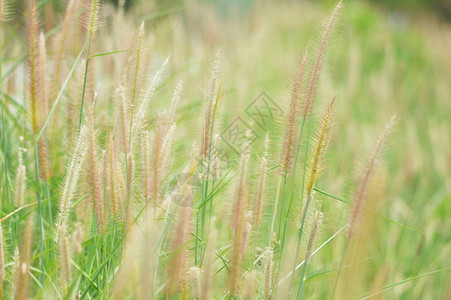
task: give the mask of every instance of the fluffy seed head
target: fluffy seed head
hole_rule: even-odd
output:
[[[94,33],[98,28],[99,26],[99,19],[100,1],[98,0],[92,0],[88,2],[90,3],[86,3],[86,13],[83,19],[82,18],[82,22],[86,29],[89,33],[90,34]]]
[[[322,67],[327,48],[334,29],[340,15],[343,5],[341,0],[336,6],[331,15],[318,47],[315,59],[313,63],[306,91],[303,108],[302,115],[305,119],[309,119],[311,115],[312,111],[313,103],[315,99],[317,90],[321,67]]]
[[[79,135],[76,141],[74,151],[73,149],[72,157],[66,168],[66,173],[62,190],[60,198],[59,211],[59,215],[58,219],[57,226],[61,226],[61,224],[67,224],[69,210],[72,206],[72,202],[79,179],[85,157],[87,146],[87,128],[84,124],[80,130]]]
[[[187,207],[180,207],[180,210],[178,214],[178,221],[171,249],[172,251],[172,256],[168,268],[168,276],[169,282],[167,286],[166,292],[168,296],[172,296],[176,293],[179,292],[183,293],[189,277],[187,279],[188,271],[188,251],[186,245],[189,239],[191,232],[191,219],[192,209],[188,205]]]
[[[18,165],[16,177],[16,189],[15,194],[16,206],[21,206],[25,205],[25,200],[26,178],[26,168],[24,164],[23,163],[23,154],[26,150],[20,147],[19,146],[18,157]]]
[[[316,181],[319,176],[321,169],[321,164],[328,145],[330,138],[330,133],[332,125],[335,98],[334,98],[327,109],[321,120],[319,130],[318,130],[314,146],[310,155],[307,173],[307,179],[305,189],[305,198],[301,215],[301,220],[312,202],[312,194]]]
[[[42,111],[40,110],[39,99],[39,90],[41,83],[41,75],[39,67],[39,44],[38,39],[39,31],[38,14],[36,0],[30,0],[28,7],[29,18],[28,19],[28,68],[30,104],[31,119],[31,123],[34,133],[37,134],[40,126],[40,118]]]
[[[234,233],[232,245],[232,251],[229,281],[229,291],[232,296],[237,296],[239,292],[239,283],[241,263],[243,257],[250,226],[248,222],[247,203],[248,196],[247,189],[247,180],[248,166],[250,151],[250,132],[249,129],[246,135],[246,139],[242,145],[237,186],[235,194],[235,201],[233,209],[232,226]]]
[[[59,228],[59,234],[58,232],[59,237],[58,244],[58,256],[59,266],[60,280],[63,294],[64,296],[67,292],[68,285],[70,284],[71,275],[70,268],[71,264],[70,263],[70,258],[69,245],[68,241],[66,224],[62,224]]]
[[[220,85],[218,84],[221,65],[221,52],[219,49],[216,54],[216,57],[213,65],[210,83],[209,89],[206,93],[206,102],[203,131],[201,152],[201,156],[205,158],[209,152],[210,148],[211,139],[211,135],[213,128],[214,124],[214,116],[216,112],[215,109],[217,109],[217,103],[220,90]]]
[[[171,124],[175,123],[174,122],[175,116],[179,101],[180,101],[180,97],[183,87],[183,83],[184,82],[180,81],[178,82],[173,94],[169,111],[167,119],[166,127],[169,128]]]
[[[318,210],[315,214],[313,222],[313,226],[311,232],[310,240],[308,244],[305,260],[307,262],[309,261],[312,255],[313,250],[315,246],[319,231],[319,226],[320,228],[323,218],[323,214],[322,212]]]
[[[264,277],[263,288],[262,299],[267,300],[271,299],[273,289],[274,281],[274,258],[273,251],[272,247],[268,247],[265,251],[263,255],[263,270]]]
[[[260,162],[260,167],[259,171],[260,173],[260,177],[257,185],[257,189],[254,210],[254,224],[258,226],[261,224],[263,218],[264,198],[265,198],[267,170],[268,166],[268,159],[269,143],[270,143],[269,139],[269,135],[267,133],[265,141],[265,148],[262,156]]]
[[[385,142],[387,138],[390,134],[393,128],[396,121],[396,116],[393,116],[387,124],[384,130],[379,137],[367,163],[365,170],[361,179],[356,193],[354,199],[353,204],[349,218],[348,223],[348,236],[349,238],[354,235],[357,230],[361,215],[364,204],[367,197],[368,188],[372,178],[377,166],[379,157],[383,149]]]
[[[94,115],[94,111],[95,97],[93,104],[89,106],[87,114],[88,134],[88,158],[89,162],[88,177],[88,183],[90,187],[91,194],[91,198],[93,205],[97,223],[98,229],[101,232],[103,232],[105,228],[105,217],[104,212],[103,191],[101,181],[101,173],[99,165],[99,158],[97,154],[97,141],[95,127]]]
[[[284,150],[282,158],[281,167],[281,175],[285,177],[292,172],[293,164],[293,159],[295,155],[297,136],[297,131],[299,116],[300,102],[302,86],[303,80],[304,80],[305,68],[307,61],[307,53],[306,51],[301,61],[300,65],[293,89],[288,120],[285,137]]]

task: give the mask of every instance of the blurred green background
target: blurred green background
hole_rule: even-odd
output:
[[[361,1],[357,0],[348,0],[344,3],[359,2],[369,2],[384,9],[392,11],[393,10],[421,13],[422,12],[429,11],[434,12],[443,17],[449,19],[451,18],[451,1],[447,0],[365,0]],[[123,1],[126,9],[130,9],[134,5],[140,2],[156,3],[156,6],[160,8],[166,8],[178,6],[185,1],[179,0],[154,0],[150,1],[146,0],[106,0],[102,2],[110,2],[117,6]],[[224,0],[202,0],[211,4],[222,5],[247,6],[251,3],[255,2],[255,0],[234,0],[230,1]],[[52,6],[57,11],[63,11],[65,6],[65,1],[55,0],[39,0],[40,6],[50,2]],[[21,11],[24,6],[25,0],[17,0],[12,2],[17,11]],[[315,3],[321,3],[330,8],[331,0],[303,0]],[[284,0],[283,2],[304,2],[297,0]]]

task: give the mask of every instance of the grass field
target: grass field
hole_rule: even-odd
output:
[[[60,10],[48,1],[25,0],[22,10],[8,9],[8,1],[0,0],[1,147],[0,152],[0,299],[30,299],[451,299],[451,58],[451,26],[428,13],[407,16],[355,1],[334,2],[326,7],[310,2],[280,1],[217,1],[138,1],[128,12],[95,0],[60,2]]]

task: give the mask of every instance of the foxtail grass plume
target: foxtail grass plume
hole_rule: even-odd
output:
[[[210,170],[211,174],[214,179],[218,179],[221,175],[222,170],[221,161],[218,156],[219,154],[219,144],[221,140],[221,137],[217,134],[215,134],[213,138],[213,150],[211,155]]]
[[[50,178],[50,172],[48,146],[44,136],[43,136],[39,139],[38,144],[38,155],[40,166],[40,176],[47,182]]]
[[[167,169],[174,135],[176,126],[175,123],[171,124],[169,128],[165,128],[167,120],[166,121],[164,115],[160,113],[157,118],[157,119],[154,131],[153,144],[153,149],[151,161],[152,168],[150,168],[152,174],[149,179],[151,180],[150,187],[150,194],[153,199],[152,200],[154,204],[160,199],[161,193],[161,186],[163,178],[165,174],[164,170]]]
[[[174,123],[176,111],[179,103],[183,87],[183,82],[179,81],[173,93],[173,94],[167,118],[166,125],[167,130],[168,130],[170,126]]]
[[[132,152],[128,152],[126,156],[127,162],[127,184],[128,202],[130,202],[133,198],[134,194],[135,176],[135,163],[134,156]],[[130,203],[127,203],[127,212],[128,210],[128,204]]]
[[[34,134],[37,135],[40,129],[41,123],[43,122],[42,117],[46,117],[46,104],[42,92],[45,91],[44,82],[45,78],[41,68],[46,68],[40,63],[45,63],[45,54],[41,55],[41,47],[45,52],[45,45],[40,46],[39,37],[39,27],[38,14],[36,0],[30,0],[28,7],[29,18],[28,21],[28,77],[29,81],[28,83],[30,102],[31,124]],[[47,181],[50,177],[47,145],[43,136],[38,142],[38,156],[41,173],[40,176]]]
[[[201,269],[198,267],[194,266],[189,269],[190,276],[192,289],[193,295],[196,299],[200,298],[200,296],[202,292],[202,288],[203,288],[201,284],[202,273],[202,269]]]
[[[43,117],[47,116],[49,112],[49,101],[47,91],[47,84],[46,67],[47,63],[46,50],[46,44],[44,34],[42,31],[39,36],[39,69],[40,73],[39,77],[41,81],[40,84],[40,96],[42,104],[42,111]]]
[[[122,202],[126,195],[124,187],[124,176],[120,167],[120,164],[118,160],[117,146],[114,142],[113,135],[110,134],[108,138],[107,145],[107,167],[108,171],[107,178],[107,185],[109,193],[109,198],[111,201],[110,205],[112,212],[113,219],[117,222],[121,220],[121,213],[120,209]]]
[[[39,41],[39,68],[40,76],[39,74],[40,82],[40,101],[42,107],[40,113],[44,118],[48,116],[50,106],[47,91],[46,61],[46,48],[44,35],[41,31]],[[38,148],[40,163],[41,177],[47,181],[50,179],[50,171],[49,152],[48,154],[49,149],[47,144],[46,135],[43,135],[38,142]],[[44,120],[40,120],[40,124],[44,122]]]
[[[19,266],[16,275],[14,289],[14,299],[17,300],[28,299],[28,287],[30,278],[29,274],[31,259],[31,250],[33,239],[34,213],[32,213],[28,218],[26,223],[25,228],[20,246],[20,253]]]
[[[214,101],[218,101],[217,93],[219,93],[219,76],[221,65],[221,51],[217,50],[216,57],[213,66],[210,82],[210,84],[206,93],[206,103],[204,121],[201,150],[200,154],[204,159],[209,152],[210,148],[211,138],[214,122],[215,108],[217,108],[217,103]]]
[[[122,142],[123,148],[122,146],[124,153],[128,153],[130,152],[129,135],[129,129],[128,106],[127,102],[126,91],[124,87],[120,86],[117,91],[119,98],[120,102],[119,113],[119,120],[120,124],[119,125],[120,139]]]
[[[312,201],[311,197],[316,181],[319,176],[322,166],[321,166],[323,158],[330,140],[330,133],[333,121],[333,117],[334,109],[335,98],[333,98],[332,102],[331,102],[322,118],[320,122],[320,126],[317,132],[316,138],[314,142],[314,146],[310,155],[307,172],[307,179],[305,189],[305,197],[303,206],[300,218],[302,220]]]
[[[16,187],[15,194],[16,206],[21,206],[25,205],[25,201],[26,179],[26,168],[23,162],[23,156],[25,151],[26,153],[26,149],[19,147],[18,156],[18,164],[16,176]],[[19,138],[23,141],[23,136]]]
[[[99,25],[99,16],[100,4],[100,0],[90,0],[89,3],[85,3],[86,11],[85,15],[82,19],[82,23],[86,29],[89,33],[91,35],[98,29]]]
[[[40,118],[43,114],[41,109],[42,105],[40,102],[40,97],[41,75],[39,61],[39,40],[38,42],[39,28],[38,14],[36,0],[30,0],[28,6],[28,11],[29,15],[28,20],[28,69],[29,85],[28,83],[29,91],[30,103],[31,123],[33,131],[36,135],[38,133],[40,125]]]
[[[164,130],[164,119],[161,113],[157,117],[157,119],[152,140],[153,145],[152,154],[152,174],[149,179],[151,183],[149,184],[150,190],[150,194],[152,198],[153,204],[157,203],[160,197],[160,188],[162,177],[163,168],[161,160],[164,154],[163,151],[163,145],[165,137]]]
[[[87,150],[87,126],[82,126],[78,137],[75,144],[71,159],[66,168],[66,172],[60,198],[59,209],[59,215],[57,224],[57,228],[65,224],[67,225],[68,220],[69,210],[72,205],[72,199],[74,198],[75,192],[79,179],[85,157]]]
[[[169,281],[166,287],[166,294],[170,297],[174,296],[178,292],[182,298],[187,292],[189,284],[188,255],[189,254],[187,244],[191,234],[191,220],[192,208],[188,206],[186,207],[180,207],[178,214],[178,219],[174,238],[173,239],[171,247],[171,256],[168,268],[168,277]]]
[[[138,33],[135,44],[134,49],[129,59],[130,66],[127,67],[128,72],[131,72],[128,75],[128,81],[129,86],[127,95],[129,100],[130,126],[132,132],[134,125],[134,120],[136,107],[138,106],[138,99],[141,99],[142,93],[143,78],[144,58],[144,45],[143,47],[144,39],[144,22],[142,22],[139,28]],[[139,126],[137,128],[139,129],[140,124],[136,124]]]
[[[260,166],[259,173],[260,171],[260,176],[259,180],[257,184],[257,189],[255,202],[254,209],[254,217],[253,221],[256,226],[260,225],[263,219],[263,212],[265,196],[266,188],[266,181],[268,165],[268,154],[270,142],[269,140],[269,136],[267,133],[265,140],[265,146],[263,154],[260,160]]]
[[[379,137],[366,165],[365,170],[361,179],[356,193],[354,197],[353,204],[350,214],[348,222],[348,238],[350,238],[356,233],[360,219],[363,207],[364,207],[367,196],[368,188],[378,163],[379,157],[382,151],[387,138],[390,134],[394,126],[396,120],[396,116],[393,116],[387,124],[384,130]]]
[[[67,234],[67,229],[66,224],[62,224],[59,228],[58,237],[59,235],[58,244],[58,261],[60,278],[60,282],[62,290],[62,294],[65,295],[67,294],[68,285],[70,284],[71,276],[71,266],[70,259],[69,244]]]
[[[330,40],[337,23],[343,7],[342,0],[340,0],[333,11],[331,15],[327,24],[319,45],[312,67],[308,83],[306,90],[302,114],[303,118],[308,119],[310,118],[312,111],[313,104],[316,96],[319,78],[321,69],[328,46]]]
[[[314,250],[317,238],[319,233],[319,229],[322,223],[323,217],[323,213],[319,210],[315,212],[315,214],[311,231],[310,239],[308,244],[306,253],[305,258],[305,263],[307,263],[310,259]]]
[[[142,182],[142,190],[144,200],[147,202],[150,200],[151,186],[152,181],[151,178],[152,174],[151,155],[150,131],[146,130],[142,130],[141,145],[141,160]]]
[[[304,81],[305,69],[307,62],[307,52],[305,52],[300,64],[296,79],[295,81],[291,99],[289,115],[288,118],[288,122],[286,130],[284,148],[281,165],[281,175],[285,177],[292,172],[293,164],[293,159],[295,155],[295,151],[297,138],[297,131],[299,116],[301,94],[303,81]]]
[[[155,94],[158,87],[161,81],[162,76],[167,65],[170,57],[168,56],[160,67],[155,74],[148,88],[145,93],[144,99],[139,103],[135,104],[138,105],[137,110],[136,117],[133,125],[131,124],[134,128],[133,132],[135,132],[132,138],[133,138],[143,126],[143,122],[146,115],[147,109],[149,105],[150,101]]]
[[[97,141],[95,128],[94,113],[95,96],[94,101],[88,108],[87,116],[88,136],[87,135],[88,143],[88,159],[89,165],[88,172],[88,176],[87,180],[90,188],[91,195],[91,199],[93,206],[98,230],[102,233],[105,229],[105,217],[104,212],[103,191],[101,183],[101,175],[99,164],[99,158],[97,154]]]
[[[250,130],[248,130],[246,134],[246,139],[243,143],[241,150],[241,155],[239,165],[238,181],[235,194],[235,200],[233,208],[232,225],[234,232],[230,265],[229,284],[229,291],[231,296],[238,296],[239,292],[239,282],[241,265],[246,245],[246,241],[249,230],[249,225],[247,219],[247,203],[248,199],[247,184],[247,179],[250,150]]]
[[[263,255],[263,270],[262,270],[264,275],[262,299],[267,300],[271,299],[272,297],[274,282],[275,277],[274,276],[274,253],[272,247],[268,247],[265,251]]]

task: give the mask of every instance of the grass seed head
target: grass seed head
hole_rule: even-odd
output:
[[[319,45],[317,51],[315,59],[313,63],[305,95],[303,108],[302,115],[305,119],[309,119],[312,113],[313,104],[316,97],[317,90],[320,73],[328,46],[330,40],[337,23],[343,7],[342,1],[340,0],[333,11],[326,26],[325,30],[323,34]]]
[[[297,131],[299,116],[300,102],[302,86],[304,80],[305,70],[306,65],[308,57],[307,56],[307,52],[305,52],[300,64],[296,79],[295,81],[291,99],[289,114],[285,137],[284,150],[282,158],[281,169],[281,175],[285,177],[292,172],[294,162],[293,159],[295,155],[296,147],[297,135]]]
[[[366,166],[355,195],[348,222],[348,238],[350,238],[357,232],[358,226],[365,201],[367,197],[368,188],[378,163],[379,157],[384,147],[387,138],[390,134],[395,124],[396,120],[396,116],[393,116],[390,120],[386,125],[385,128],[377,140],[376,144],[373,149]]]

